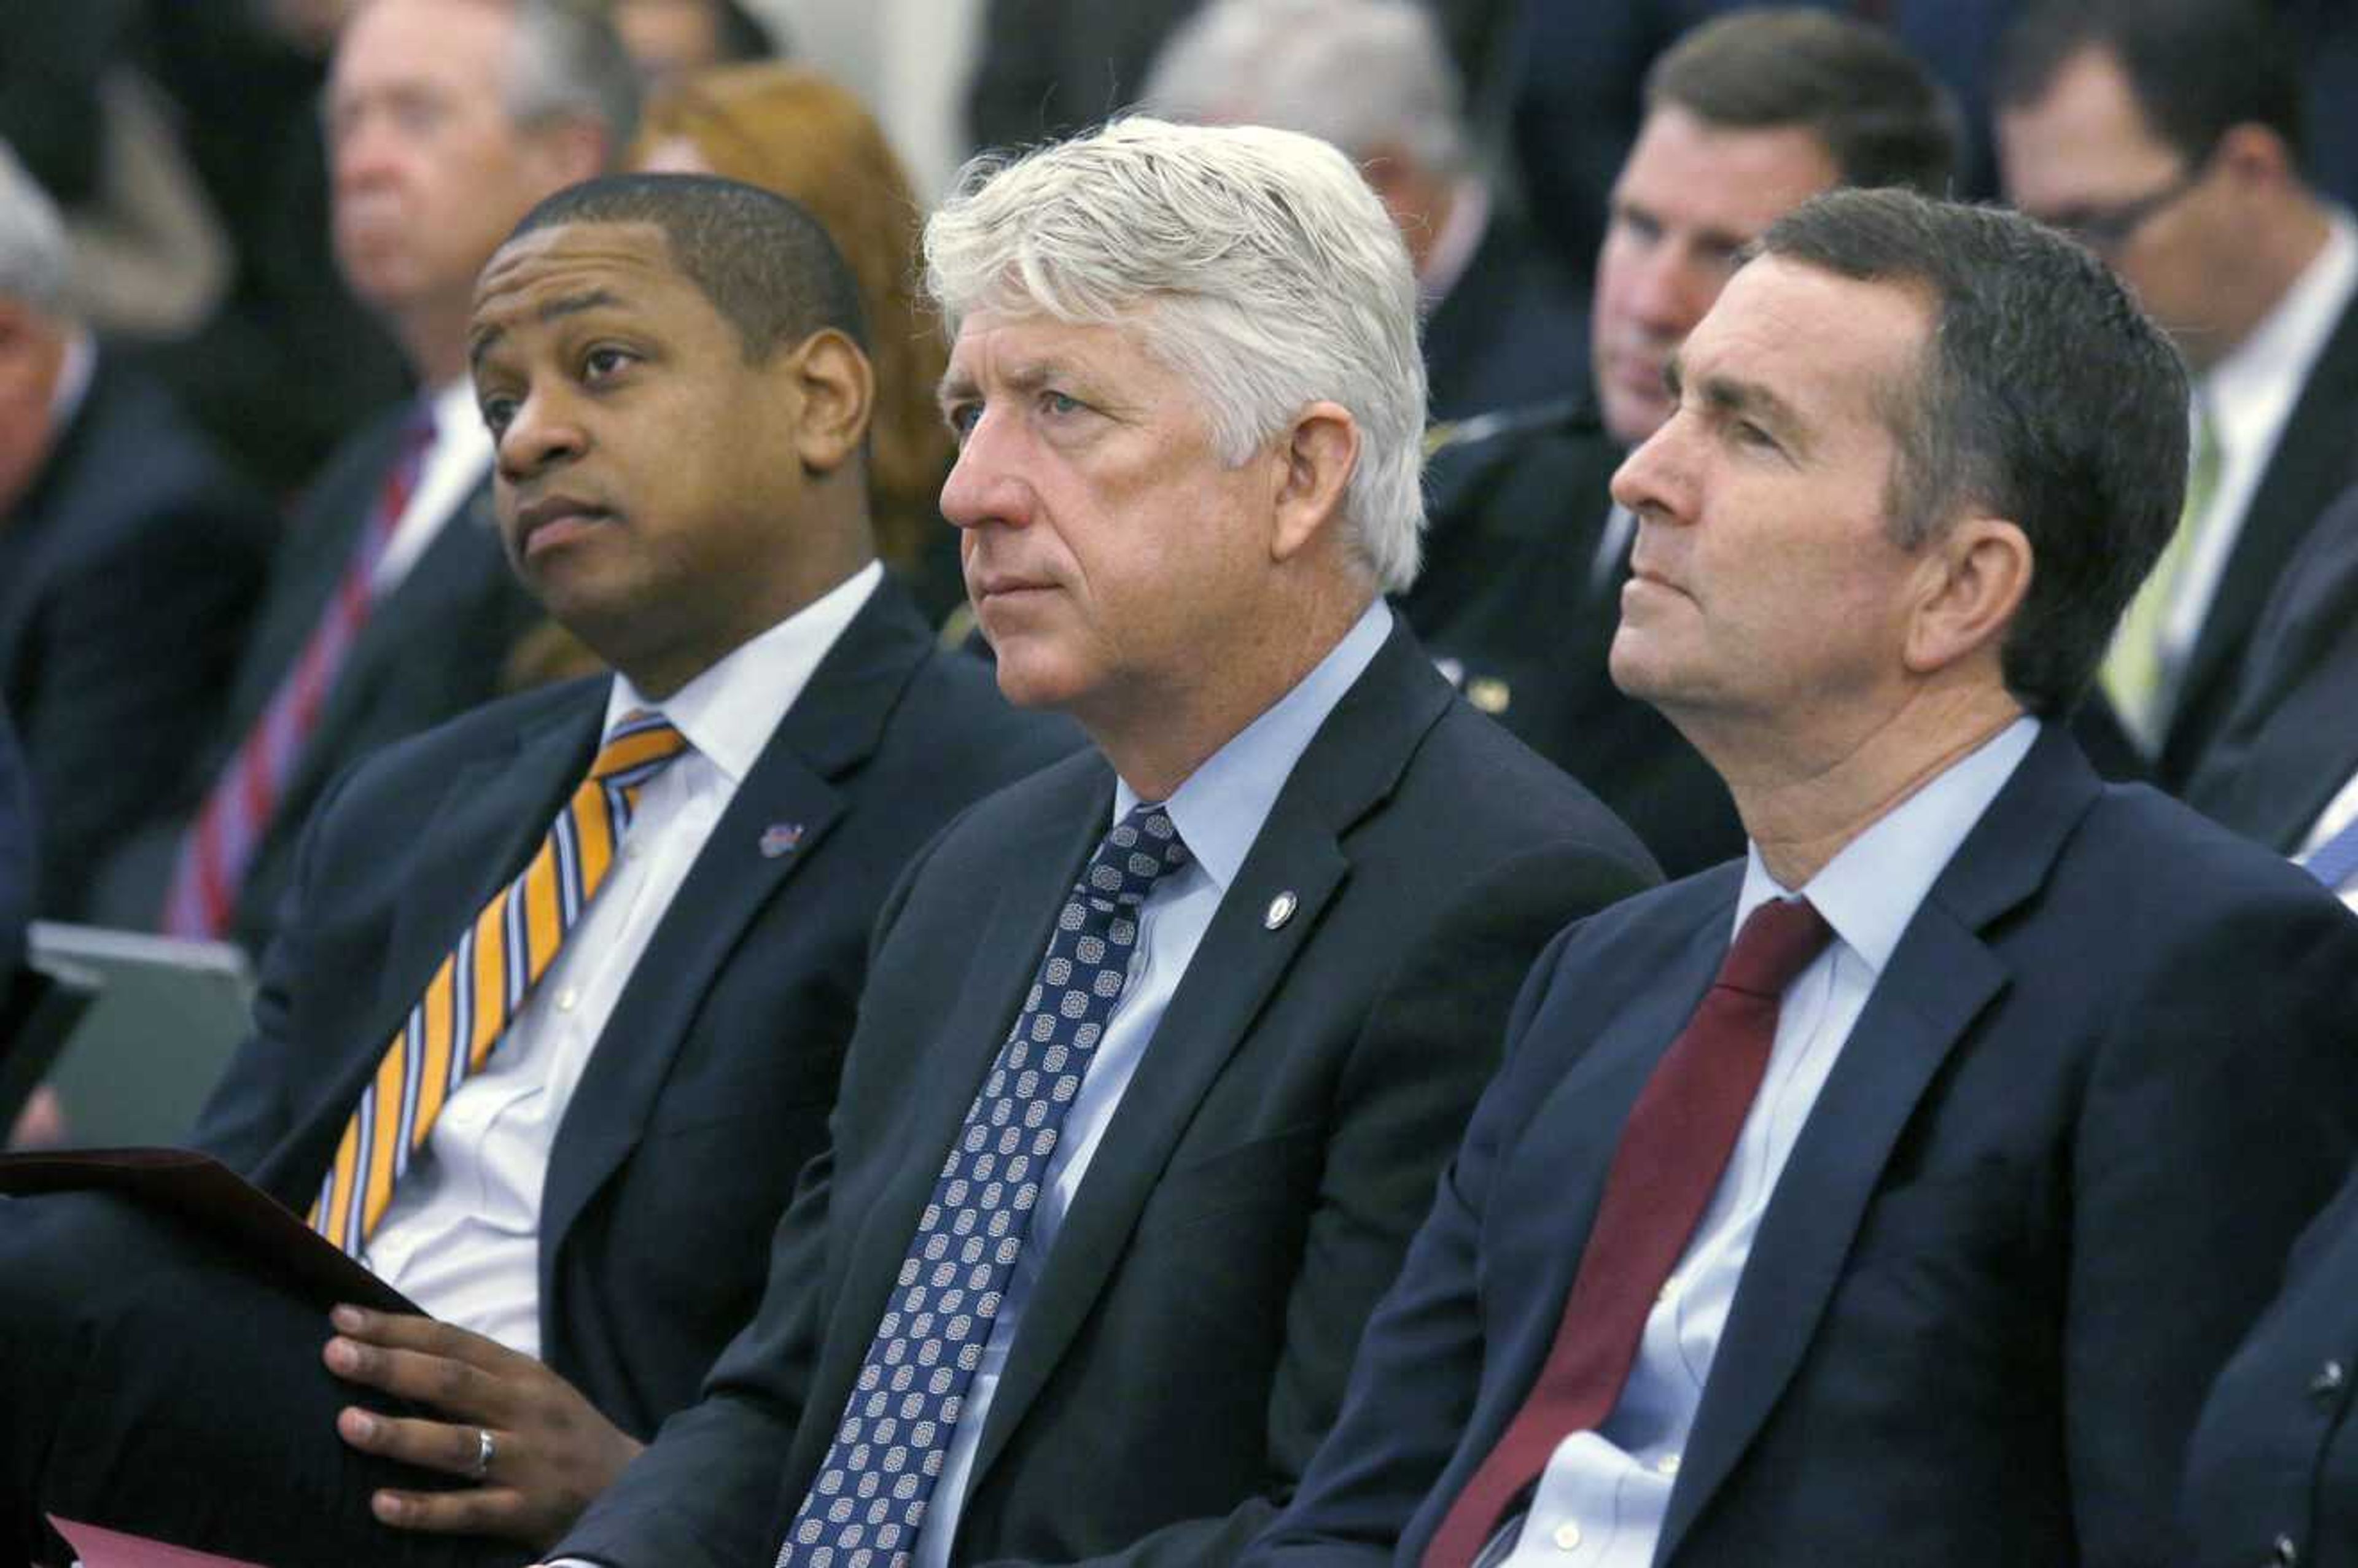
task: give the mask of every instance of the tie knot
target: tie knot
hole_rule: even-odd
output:
[[[1156,879],[1164,872],[1186,864],[1191,856],[1163,804],[1141,804],[1132,808],[1103,840],[1084,878],[1085,890],[1095,898],[1131,904],[1141,903]]]
[[[1745,923],[1722,966],[1718,986],[1774,1000],[1825,946],[1833,934],[1825,920],[1805,898],[1772,899],[1757,907]]]
[[[659,713],[635,709],[615,724],[604,741],[590,770],[590,779],[628,790],[635,790],[688,748],[685,737]]]

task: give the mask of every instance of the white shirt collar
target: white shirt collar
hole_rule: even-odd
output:
[[[2025,715],[1940,774],[1843,848],[1801,891],[1818,910],[1841,941],[1879,976],[1932,885],[2028,752],[2039,733],[2040,720]],[[1736,930],[1760,903],[1790,894],[1768,872],[1756,846],[1748,845],[1746,877],[1736,912]]]
[[[718,767],[732,786],[741,784],[830,648],[875,591],[882,578],[882,566],[872,561],[823,596],[734,650],[659,703],[643,697],[626,676],[616,674],[607,707],[606,730],[633,709],[660,710],[697,752]]]

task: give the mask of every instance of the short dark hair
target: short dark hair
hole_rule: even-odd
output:
[[[857,285],[824,228],[800,204],[758,187],[710,175],[640,173],[600,177],[557,191],[529,210],[508,237],[509,243],[536,231],[569,223],[652,224],[663,232],[675,264],[738,332],[747,361],[757,361],[830,327],[867,348]]]
[[[2001,649],[2006,685],[2030,712],[2065,716],[2084,694],[2122,612],[2176,529],[2182,500],[2189,443],[2187,373],[2178,353],[2108,268],[2082,247],[2011,210],[1932,201],[1899,190],[1842,190],[1814,198],[1773,223],[1757,252],[1850,278],[1921,291],[1935,317],[1913,384],[1897,397],[1892,418],[1898,451],[1888,509],[1898,542],[1916,549],[1972,505],[2014,521],[2030,542],[2033,580]]]
[[[1696,27],[1658,59],[1647,75],[1646,102],[1649,111],[1673,104],[1714,125],[1738,129],[1799,128],[1811,132],[1823,143],[1846,186],[1901,186],[1936,196],[1947,193],[1953,178],[1962,135],[1960,116],[1949,93],[1891,37],[1876,27],[1811,8],[1744,10]]]
[[[2226,131],[2239,124],[2259,124],[2277,133],[2299,162],[2304,143],[2302,72],[2291,39],[2263,0],[2034,0],[2004,34],[1992,92],[1999,109],[2025,108],[2045,97],[2066,65],[2090,49],[2102,49],[2116,61],[2142,114],[2157,137],[2194,168],[2206,159]]]

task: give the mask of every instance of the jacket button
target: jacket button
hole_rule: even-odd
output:
[[[2331,1403],[2347,1385],[2348,1373],[2344,1364],[2335,1359],[2327,1359],[2314,1374],[2308,1383],[2308,1392],[2320,1402]]]

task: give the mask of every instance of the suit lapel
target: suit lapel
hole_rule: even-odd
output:
[[[1380,806],[1417,746],[1451,701],[1450,690],[1398,624],[1374,661],[1334,710],[1294,768],[1201,941],[1100,1142],[1043,1271],[991,1404],[969,1488],[979,1486],[1058,1363],[1107,1281],[1135,1223],[1211,1084],[1251,1030],[1255,1019],[1319,926],[1321,914],[1349,877],[1350,860],[1341,839],[1364,816]],[[1293,914],[1271,932],[1263,919],[1273,897],[1289,891],[1297,899]]]
[[[552,1303],[555,1262],[581,1209],[633,1150],[704,1000],[763,911],[789,886],[848,809],[837,782],[871,755],[907,683],[930,649],[930,636],[889,585],[875,593],[829,651],[731,798],[632,971],[567,1110],[552,1152],[543,1200],[542,1300]],[[773,830],[791,837],[784,850]]]
[[[1654,1560],[1670,1564],[1683,1534],[1759,1431],[1806,1353],[1891,1152],[1934,1076],[2010,978],[2006,967],[1980,933],[2036,892],[2101,785],[2061,725],[2050,723],[1932,888],[1875,986],[1781,1174],[1754,1243],[1705,1387]]]

